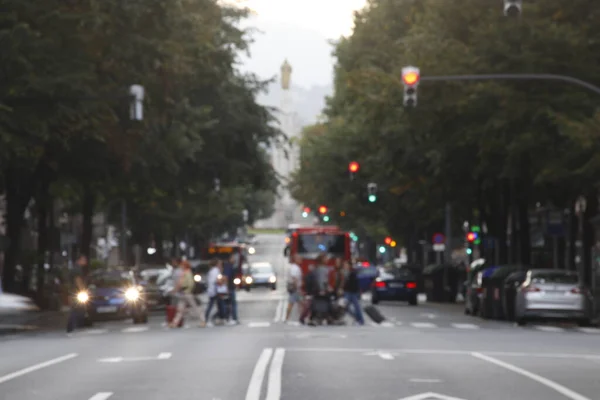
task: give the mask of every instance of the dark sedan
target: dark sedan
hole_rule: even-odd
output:
[[[416,306],[418,302],[417,299],[418,295],[417,284],[417,280],[413,272],[406,268],[381,268],[378,276],[372,284],[371,293],[371,300],[373,304],[377,304],[381,301],[406,301],[411,305]]]
[[[148,310],[142,287],[138,285],[132,272],[113,272],[96,272],[91,274],[88,280],[88,290],[85,292],[80,292],[77,296],[81,307],[85,310],[85,325],[91,325],[94,321],[111,318],[132,318],[134,323],[148,323]]]

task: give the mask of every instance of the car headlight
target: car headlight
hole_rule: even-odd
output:
[[[256,251],[254,247],[249,247],[248,249],[248,253],[251,254],[255,254]]]
[[[77,300],[81,303],[86,303],[89,299],[89,294],[85,291],[80,291],[77,295]]]
[[[239,278],[235,278],[234,280],[234,284],[237,285],[239,285],[241,283],[241,279]]]
[[[275,283],[276,281],[276,275],[275,277],[274,275],[270,277],[269,280],[270,283]]]
[[[246,277],[245,281],[246,283],[247,284],[251,284],[253,280],[251,277]]]
[[[194,275],[194,281],[197,282],[201,282],[202,279],[200,275]]]
[[[138,299],[140,294],[138,290],[135,288],[130,288],[125,292],[125,296],[127,300],[134,301]]]

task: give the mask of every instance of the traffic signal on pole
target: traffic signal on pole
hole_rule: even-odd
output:
[[[324,223],[325,222],[329,222],[330,219],[329,216],[325,215],[323,218]]]
[[[304,207],[302,214],[303,217],[306,218],[307,218],[310,212],[311,211],[309,207]]]
[[[504,0],[504,15],[506,16],[513,17],[521,15],[522,11],[522,5],[523,1],[521,0]]]
[[[466,238],[469,243],[473,243],[474,242],[478,239],[478,234],[475,232],[468,232]]]
[[[377,201],[377,191],[378,187],[376,183],[369,183],[367,186],[368,201],[371,203],[373,203]]]
[[[353,161],[351,163],[350,161],[348,168],[351,173],[357,173],[360,168],[359,162]]]
[[[419,68],[410,66],[402,68],[402,82],[404,86],[404,107],[415,107],[417,104],[417,90],[420,80],[420,72]]]
[[[326,214],[328,209],[327,208],[327,207],[323,205],[321,206],[320,206],[318,210],[321,215]]]
[[[384,242],[386,245],[390,245],[392,241],[392,238],[388,236],[388,238],[387,236],[384,240]]]
[[[392,240],[390,244],[391,247],[395,248],[397,246],[397,242],[393,240]]]

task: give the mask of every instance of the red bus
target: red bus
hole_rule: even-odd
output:
[[[347,260],[351,260],[351,239],[349,233],[341,230],[335,226],[316,226],[314,227],[305,227],[297,228],[291,236],[290,250],[289,254],[290,263],[295,255],[299,255],[303,260],[300,266],[302,270],[303,276],[307,273],[309,266],[316,263],[317,256],[321,254],[328,254],[327,264],[330,268],[332,273],[336,258]],[[330,272],[330,284],[333,285],[333,274]]]
[[[234,265],[235,269],[235,284],[239,286],[243,278],[243,267],[247,262],[247,246],[243,244],[232,242],[234,243],[212,243],[202,251],[202,259],[210,260],[214,258],[225,261],[229,261],[232,255],[235,255]]]

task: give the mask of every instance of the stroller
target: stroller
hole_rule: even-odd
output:
[[[345,325],[344,319],[346,308],[343,299],[337,299],[335,295],[330,293],[322,296],[315,296],[312,302],[312,309],[311,322],[317,325],[322,325],[325,320],[328,325]]]

